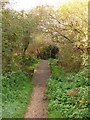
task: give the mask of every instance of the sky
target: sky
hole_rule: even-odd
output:
[[[13,9],[18,11],[21,10],[26,10],[26,11],[31,9],[37,6],[43,5],[46,4],[51,5],[55,7],[55,9],[62,4],[67,2],[68,1],[70,0],[10,0],[11,2],[14,1],[13,3],[14,3],[12,6]]]

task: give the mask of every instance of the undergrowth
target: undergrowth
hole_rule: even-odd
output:
[[[33,68],[34,71],[36,64],[40,61],[35,58],[31,56],[28,56],[23,64],[25,65],[24,69],[20,68],[18,68],[9,73],[4,74],[2,80],[2,108],[3,112],[2,110],[2,118],[23,118],[27,108],[27,104],[29,103],[33,87],[32,76],[33,72],[32,75],[29,70],[29,73],[23,70]]]
[[[89,76],[90,77],[88,73],[89,72],[88,69],[84,69],[79,71],[80,72],[74,73],[76,72],[65,72],[67,71],[61,68],[61,67],[56,65],[57,60],[50,60],[51,76],[47,83],[47,86],[48,90],[46,92],[46,96],[48,100],[47,110],[48,112],[48,117],[51,118],[82,118],[87,119],[88,117],[88,108],[90,103],[88,101],[88,87],[90,84],[88,80]]]
[[[26,109],[26,107],[30,99],[30,96],[32,92],[33,83],[32,85],[31,77],[30,77],[21,71],[19,70],[20,71],[13,72],[3,77],[3,79],[2,86],[3,84],[2,93],[3,93],[2,95],[3,107],[2,105],[3,110],[2,115],[3,118],[22,118]]]

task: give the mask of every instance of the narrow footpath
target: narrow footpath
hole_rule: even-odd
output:
[[[34,84],[35,84],[32,95],[32,100],[31,98],[30,104],[29,104],[27,109],[28,109],[25,115],[25,118],[47,118],[46,111],[46,102],[44,98],[45,98],[46,84],[46,83],[50,76],[50,73],[49,62],[50,61],[44,60],[38,64],[35,70],[35,72],[33,78]]]

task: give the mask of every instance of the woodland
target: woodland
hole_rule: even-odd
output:
[[[31,98],[31,96],[34,86],[32,79],[36,65],[43,60],[48,60],[49,62],[51,74],[49,79],[46,85],[47,89],[45,95],[47,100],[47,104],[46,109],[48,118],[80,118],[89,119],[89,109],[90,105],[89,96],[89,89],[90,84],[89,80],[90,76],[89,72],[90,72],[89,58],[90,54],[90,42],[88,38],[89,25],[88,24],[88,0],[71,0],[73,1],[62,5],[57,10],[53,9],[53,6],[46,5],[38,6],[34,8],[27,12],[23,10],[21,11],[16,11],[6,6],[10,5],[9,0],[5,0],[2,2],[0,1],[2,8],[0,11],[0,15],[2,18],[2,73],[1,77],[2,81],[2,118],[23,118],[28,103]]]

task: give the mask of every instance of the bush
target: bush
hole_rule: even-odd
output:
[[[30,55],[28,55],[24,61],[25,66],[26,65],[31,65],[36,64],[40,61],[39,60]]]

